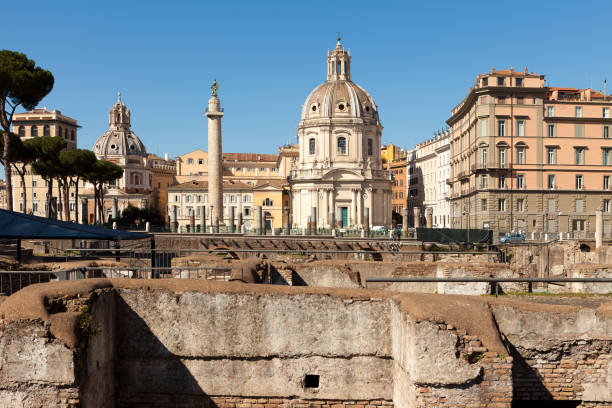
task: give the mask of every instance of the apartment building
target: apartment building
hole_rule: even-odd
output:
[[[589,89],[547,87],[544,75],[511,70],[493,71],[478,75],[466,98],[453,109],[447,123],[450,127],[451,186],[451,228],[491,228],[501,235],[512,231],[560,233],[588,235],[595,230],[595,210],[604,210],[604,234],[610,235],[612,222],[610,180],[612,173],[612,141],[610,137],[612,103],[605,93]]]

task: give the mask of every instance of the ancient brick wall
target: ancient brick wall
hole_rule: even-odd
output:
[[[194,402],[200,408],[390,408],[394,407],[393,401],[381,399],[375,400],[340,400],[310,399],[254,397],[222,396],[212,396],[203,401],[199,400]],[[127,402],[121,400],[117,401],[116,408],[165,408],[174,406],[175,401],[172,397],[164,396],[159,396],[155,398],[147,398],[136,400],[133,399]]]

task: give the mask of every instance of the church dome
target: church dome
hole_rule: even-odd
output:
[[[377,107],[371,95],[358,85],[352,82],[350,78],[350,53],[343,49],[339,37],[335,50],[328,53],[327,60],[328,69],[327,80],[312,91],[302,107],[302,120],[330,117],[339,117],[373,119],[378,122],[378,114]]]
[[[121,94],[119,93],[118,99],[109,112],[109,130],[104,133],[94,144],[93,152],[99,157],[136,155],[146,157],[146,148],[139,138],[131,131],[130,124],[130,110],[121,102]]]

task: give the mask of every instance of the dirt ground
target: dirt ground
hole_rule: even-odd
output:
[[[612,301],[612,294],[602,295],[568,294],[554,294],[542,293],[540,294],[511,294],[500,296],[500,298],[504,298],[515,299],[523,301],[545,304],[558,305],[568,305],[597,309],[601,304]]]

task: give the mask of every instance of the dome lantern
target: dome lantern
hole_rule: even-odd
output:
[[[339,38],[338,36],[336,48],[330,52],[328,52],[327,61],[328,69],[327,80],[345,80],[350,81],[350,53],[343,49],[340,36]]]

